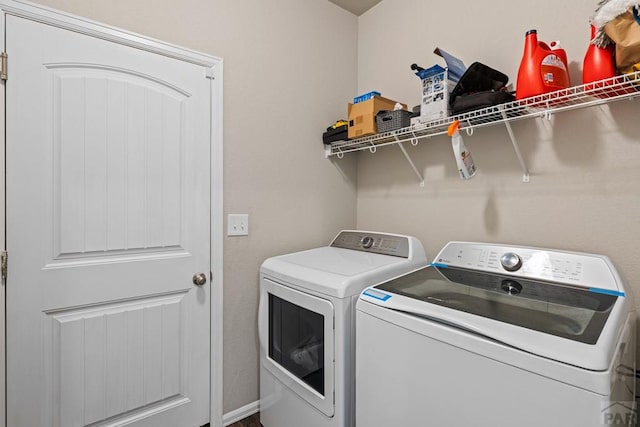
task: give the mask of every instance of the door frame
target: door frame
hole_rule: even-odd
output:
[[[204,77],[212,79],[211,92],[210,144],[211,148],[211,225],[210,229],[211,257],[210,358],[210,426],[215,427],[223,427],[223,366],[222,362],[223,346],[223,165],[223,62],[221,58],[183,48],[148,37],[22,0],[0,0],[0,50],[4,51],[5,41],[5,15],[17,16],[83,34],[202,66],[207,69]],[[6,427],[6,314],[5,307],[6,301],[5,284],[3,280],[0,292],[0,427]],[[5,102],[0,102],[0,250],[4,251],[6,242],[6,208],[5,204],[6,184],[5,151],[6,145]],[[5,100],[5,85],[3,81],[0,85],[0,99]],[[10,58],[8,64],[10,82]]]

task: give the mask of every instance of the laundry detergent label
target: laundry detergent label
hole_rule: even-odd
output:
[[[541,61],[541,69],[542,79],[545,85],[561,88],[569,87],[569,82],[568,73],[565,65],[561,59],[556,54],[549,54]]]

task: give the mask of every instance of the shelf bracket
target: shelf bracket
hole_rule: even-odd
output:
[[[401,143],[398,137],[394,135],[395,140],[396,139],[398,147],[399,147],[416,175],[419,178],[420,182],[420,187],[424,187],[425,185],[424,179],[416,167],[414,163],[405,148],[402,142]]]
[[[516,139],[505,111],[502,109],[501,114],[502,116],[513,146],[515,152],[523,172],[522,182],[529,182],[530,178],[529,171],[521,153]]]

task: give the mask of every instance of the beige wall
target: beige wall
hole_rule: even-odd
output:
[[[551,121],[537,118],[514,123],[513,128],[531,172],[531,182],[522,184],[520,168],[504,126],[477,129],[472,137],[463,136],[478,168],[478,175],[470,181],[461,181],[457,175],[450,139],[445,136],[431,138],[407,149],[427,182],[423,189],[397,147],[381,148],[376,154],[358,153],[358,228],[386,230],[415,235],[421,239],[431,258],[449,240],[490,241],[600,253],[610,256],[635,292],[636,303],[640,304],[640,129],[640,102],[635,100],[555,115]],[[525,31],[536,28],[541,41],[560,40],[568,53],[573,84],[581,84],[582,61],[589,37],[588,20],[597,2],[580,0],[559,1],[513,2],[508,0],[441,2],[417,0],[385,0],[359,18],[359,92],[377,89],[385,96],[413,105],[419,104],[420,80],[411,73],[410,64],[416,62],[426,67],[442,61],[431,52],[437,46],[455,54],[468,65],[476,60],[505,72],[515,82],[523,48]]]
[[[257,334],[258,272],[261,262],[269,256],[315,246],[326,245],[339,229],[355,227],[355,157],[335,163],[324,159],[320,134],[331,122],[345,115],[347,97],[356,94],[356,63],[357,17],[326,1],[316,0],[272,0],[268,1],[202,0],[173,1],[143,0],[38,0],[42,4],[223,58],[224,64],[224,213],[249,213],[249,237],[224,238],[224,412],[231,411],[258,400],[258,349]]]

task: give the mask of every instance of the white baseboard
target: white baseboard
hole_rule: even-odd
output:
[[[260,404],[259,400],[248,404],[242,407],[224,414],[223,415],[223,426],[227,426],[241,420],[258,412],[259,410]]]

